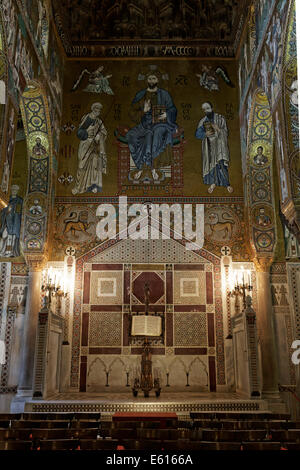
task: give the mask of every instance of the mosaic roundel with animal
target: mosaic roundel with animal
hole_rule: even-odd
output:
[[[80,243],[90,241],[95,237],[96,230],[95,223],[94,211],[86,206],[73,206],[71,207],[66,207],[60,216],[58,223],[58,230],[59,234],[64,240],[69,241],[73,243]]]
[[[241,227],[239,217],[227,206],[214,206],[210,208],[205,210],[205,222],[204,229],[205,239],[213,242],[219,245],[232,242],[237,238],[240,232]]]

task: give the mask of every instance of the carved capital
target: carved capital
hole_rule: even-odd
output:
[[[273,261],[273,257],[255,257],[253,260],[253,262],[255,266],[257,272],[269,272]]]
[[[44,254],[25,254],[25,260],[30,272],[42,271],[44,268],[47,261],[47,259]]]

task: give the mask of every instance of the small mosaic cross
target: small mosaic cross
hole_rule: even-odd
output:
[[[223,246],[221,249],[221,254],[224,256],[230,255],[231,251],[231,249],[227,246]]]
[[[75,251],[76,251],[72,246],[68,246],[70,247],[67,247],[66,251],[65,251],[68,256],[73,256],[75,255]]]

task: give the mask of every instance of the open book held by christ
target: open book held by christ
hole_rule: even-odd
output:
[[[160,316],[148,315],[133,315],[132,318],[132,330],[131,332],[132,336],[160,336],[162,331],[162,319]]]

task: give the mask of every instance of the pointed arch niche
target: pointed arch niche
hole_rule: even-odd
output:
[[[45,252],[49,225],[49,218],[51,214],[51,191],[53,178],[52,157],[53,152],[49,110],[45,92],[39,82],[31,81],[26,86],[19,103],[19,115],[12,103],[10,103],[8,127],[6,139],[6,157],[3,168],[1,187],[6,197],[6,205],[11,202],[10,191],[12,184],[17,192],[18,204],[15,209],[20,214],[19,231],[19,239],[21,246],[12,253],[3,249],[2,257],[12,258],[16,259],[24,253],[25,259],[27,254],[40,254]]]
[[[30,254],[37,255],[45,252],[51,211],[50,201],[53,176],[52,160],[53,151],[50,118],[46,94],[39,81],[29,81],[26,86],[20,98],[19,105],[19,113],[11,99],[9,99],[9,105],[3,113],[8,115],[5,137],[5,145],[3,151],[2,167],[0,187],[4,202],[4,207],[12,203],[13,210],[17,210],[20,215],[18,239],[16,243],[18,247],[12,251],[9,247],[1,247],[1,257],[15,260],[23,255]],[[13,198],[18,198],[18,203],[15,208]],[[14,185],[14,195],[10,194],[12,185]]]
[[[51,213],[50,201],[52,189],[53,175],[53,154],[51,128],[47,92],[39,81],[32,79],[37,68],[31,64],[30,70],[25,72],[21,67],[22,79],[20,82],[13,53],[17,56],[17,47],[21,47],[20,41],[16,39],[18,29],[25,42],[24,24],[17,26],[15,8],[11,8],[11,14],[0,12],[0,210],[11,203],[11,188],[14,184],[14,195],[17,185],[19,202],[18,207],[22,223],[18,222],[19,238],[18,245],[20,249],[16,250],[13,257],[11,252],[2,250],[1,257],[15,259],[17,254],[36,254],[44,253],[47,248],[47,238]],[[38,13],[39,23],[36,32],[41,35],[41,47],[46,58],[48,53],[49,33],[49,23],[48,2],[44,0],[38,6]],[[26,42],[26,51],[32,52],[30,41]],[[11,24],[14,18],[15,24]]]

